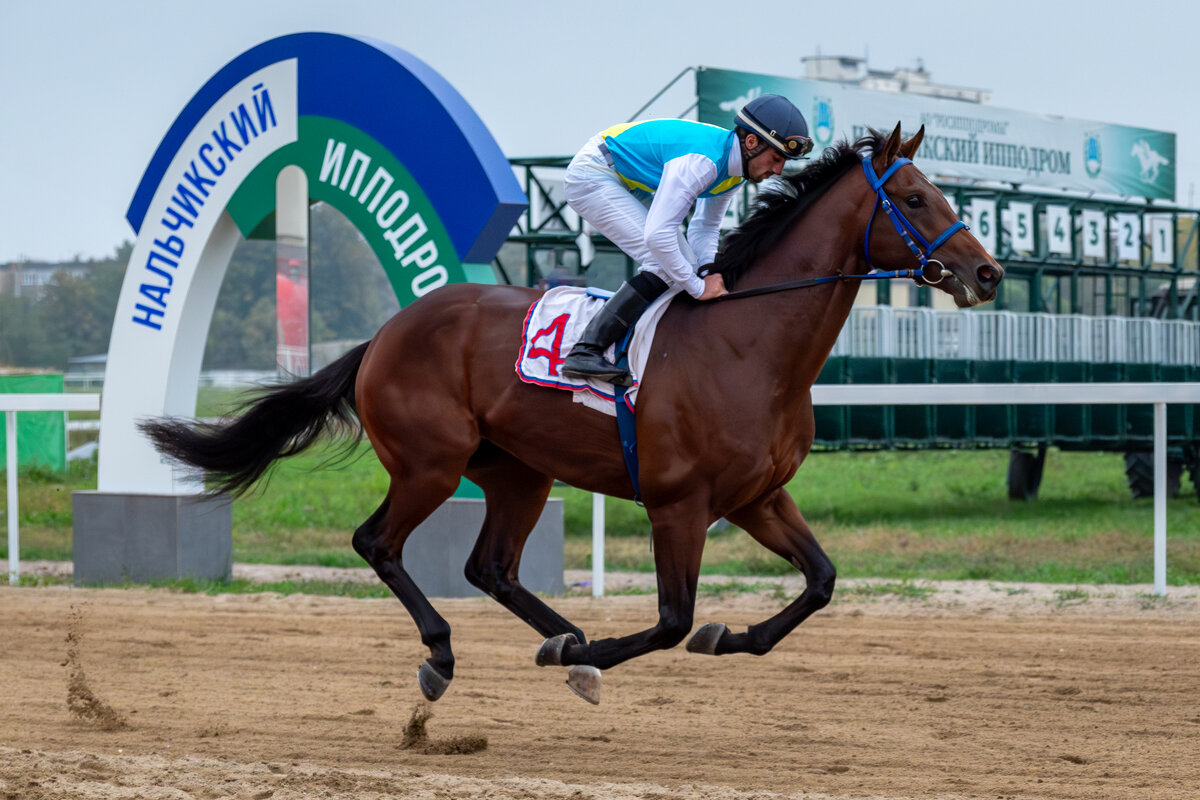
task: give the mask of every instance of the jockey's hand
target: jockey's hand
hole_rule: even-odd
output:
[[[720,273],[711,273],[703,277],[705,286],[704,290],[698,300],[703,301],[712,300],[718,297],[729,293],[726,288],[723,277]]]

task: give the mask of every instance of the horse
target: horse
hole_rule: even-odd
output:
[[[544,636],[536,663],[570,667],[567,684],[587,700],[598,703],[601,671],[655,650],[675,647],[691,632],[702,551],[710,524],[724,517],[804,574],[805,589],[774,616],[738,633],[715,621],[699,627],[686,649],[700,654],[766,653],[833,596],[836,570],[785,488],[809,452],[816,432],[810,390],[850,312],[860,280],[879,262],[896,265],[917,260],[907,276],[948,293],[960,308],[993,300],[1004,271],[960,221],[940,191],[912,163],[925,129],[904,141],[898,124],[889,136],[875,131],[855,142],[839,141],[798,173],[779,178],[780,190],[760,193],[756,211],[728,237],[715,265],[733,291],[726,301],[698,302],[683,294],[674,299],[657,327],[635,410],[641,501],[649,518],[658,590],[658,619],[652,627],[629,635],[592,641],[517,580],[522,550],[556,479],[590,492],[630,499],[634,493],[614,418],[572,401],[570,394],[519,381],[513,366],[526,313],[542,292],[512,285],[453,284],[432,291],[399,311],[374,336],[310,377],[262,390],[232,417],[212,424],[165,417],[140,423],[160,452],[205,474],[211,492],[244,493],[280,458],[302,451],[332,427],[350,423],[366,436],[391,480],[382,504],[353,534],[353,546],[410,613],[429,655],[418,669],[418,687],[431,702],[441,697],[455,675],[450,628],[406,572],[402,551],[409,534],[456,490],[463,475],[483,489],[485,520],[464,569],[469,581]],[[872,223],[882,207],[897,233]]]
[[[1170,164],[1168,159],[1153,149],[1145,139],[1140,139],[1132,146],[1130,154],[1140,162],[1140,178],[1150,182],[1156,181],[1158,176],[1159,168]]]

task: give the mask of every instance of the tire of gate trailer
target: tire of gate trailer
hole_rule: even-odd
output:
[[[1200,445],[1194,444],[1185,447],[1185,459],[1189,475],[1198,501],[1200,501]]]
[[[1143,451],[1129,451],[1124,454],[1125,470],[1129,490],[1134,499],[1151,498],[1154,494],[1154,475],[1153,452]],[[1179,493],[1184,463],[1180,460],[1168,459],[1167,468],[1167,493],[1169,497],[1176,497]],[[1193,468],[1192,475],[1194,481],[1197,473]]]
[[[1010,461],[1007,476],[1008,495],[1010,500],[1031,501],[1037,498],[1043,474],[1046,448],[1040,446],[1036,453],[1015,449],[1010,451]]]

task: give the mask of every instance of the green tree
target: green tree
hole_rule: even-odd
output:
[[[57,274],[46,288],[43,296],[37,305],[41,331],[45,338],[45,353],[49,358],[47,365],[65,369],[68,358],[105,352],[108,347],[124,266],[112,260],[95,263],[90,275],[74,276],[64,271]]]
[[[368,339],[398,310],[399,305],[375,254],[355,227],[336,209],[321,202],[312,209],[311,280],[312,313],[315,321],[319,319],[325,329],[321,337],[313,336],[313,342],[335,339]]]
[[[0,295],[0,362],[16,366],[65,368],[70,357],[102,353],[107,349],[125,266],[133,245],[126,241],[109,258],[88,262],[91,268],[86,276],[76,276],[64,270],[55,274],[38,297]]]
[[[275,253],[273,241],[248,240],[240,243],[235,250],[220,289],[209,330],[203,363],[204,369],[252,369],[269,370],[275,366],[275,332],[274,293]],[[263,343],[268,341],[271,346],[264,348]]]
[[[17,367],[26,366],[39,366],[42,348],[46,342],[38,326],[37,308],[32,297],[3,294],[0,298],[0,365]]]

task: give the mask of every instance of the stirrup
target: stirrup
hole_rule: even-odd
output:
[[[589,354],[581,354],[577,356],[568,356],[560,368],[560,373],[567,377],[584,380],[589,379],[599,380],[627,387],[632,385],[633,381],[632,376],[627,370],[612,364],[600,357]]]

